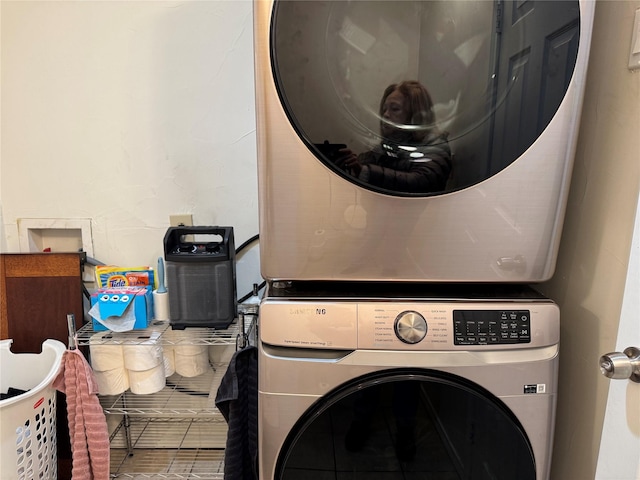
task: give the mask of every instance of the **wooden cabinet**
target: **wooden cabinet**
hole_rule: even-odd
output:
[[[30,253],[28,254],[0,254],[0,339],[13,338],[12,349],[13,353],[40,352],[42,342],[48,338],[56,339],[67,345],[68,339],[67,314],[74,313],[77,329],[81,327],[83,316],[81,259],[80,253]]]
[[[40,353],[43,341],[49,338],[58,340],[68,346],[68,333],[67,314],[75,314],[77,330],[81,327],[83,316],[81,253],[31,253],[29,254],[0,254],[0,339],[13,339],[11,350],[15,353]],[[57,410],[57,430],[58,480],[66,480],[71,478],[71,453],[66,410],[66,400],[63,394],[58,393]]]

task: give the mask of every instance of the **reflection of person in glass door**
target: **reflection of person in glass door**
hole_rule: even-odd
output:
[[[432,99],[424,86],[416,81],[405,81],[398,84],[393,84],[386,88],[382,97],[379,107],[381,143],[372,150],[357,155],[348,148],[341,149],[337,157],[336,164],[365,183],[391,191],[405,193],[432,193],[444,190],[451,170],[451,154],[447,139],[448,133],[439,131],[436,126]]]

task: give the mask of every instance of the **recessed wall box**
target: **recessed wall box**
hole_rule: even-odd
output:
[[[18,222],[18,228],[20,244],[20,249],[22,253],[49,251],[59,253],[84,251],[88,256],[93,257],[93,249],[91,225],[91,219],[84,218],[78,219],[50,218],[20,218]]]

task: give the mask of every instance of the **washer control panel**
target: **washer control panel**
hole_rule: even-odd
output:
[[[529,310],[453,310],[454,338],[454,345],[475,345],[531,343],[531,315]]]
[[[263,342],[275,346],[317,349],[347,349],[403,351],[502,350],[543,347],[557,344],[559,340],[559,308],[551,302],[528,303],[502,302],[456,302],[314,301],[296,301],[266,300],[260,307],[260,334]]]

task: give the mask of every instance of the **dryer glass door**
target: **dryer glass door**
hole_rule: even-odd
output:
[[[481,182],[511,165],[534,143],[553,118],[570,84],[577,58],[580,23],[579,0],[530,2],[512,0],[474,1],[427,0],[423,1],[275,1],[271,22],[270,44],[273,74],[282,105],[296,133],[318,159],[337,174],[364,188],[394,196],[428,196],[462,189]]]
[[[436,371],[397,371],[379,373],[355,380],[324,397],[301,418],[287,438],[277,461],[275,478],[287,480],[300,479],[413,479],[466,480],[503,479],[536,480],[536,467],[531,445],[520,423],[503,402],[482,388],[462,378]]]

